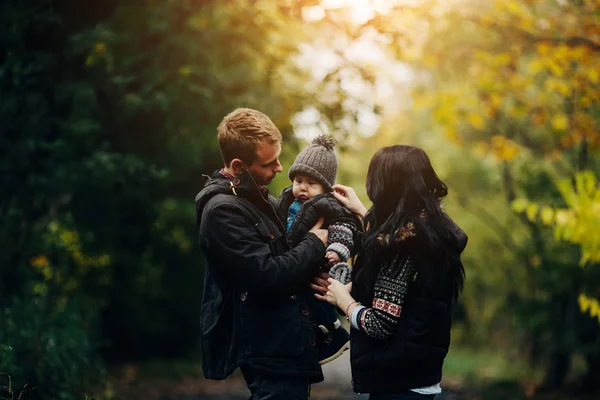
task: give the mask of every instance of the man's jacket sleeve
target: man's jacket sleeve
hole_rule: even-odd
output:
[[[229,204],[220,204],[212,208],[206,217],[206,228],[200,242],[202,248],[208,260],[223,269],[221,272],[228,278],[236,282],[237,286],[252,292],[265,295],[272,294],[289,294],[296,290],[300,285],[308,283],[317,272],[319,263],[324,261],[325,246],[317,236],[308,232],[296,247],[280,255],[275,255],[270,246],[261,236],[259,232],[236,206]]]

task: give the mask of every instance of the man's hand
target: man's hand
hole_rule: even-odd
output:
[[[321,217],[309,232],[310,232],[316,235],[324,244],[325,245],[327,245],[328,237],[328,231],[327,229],[323,229],[321,228],[323,224],[325,218]]]
[[[340,262],[341,261],[340,257],[337,252],[333,251],[327,251],[325,255],[325,256],[327,259],[329,264],[332,265]]]
[[[329,275],[329,274],[325,272],[321,272],[316,276],[312,279],[312,284],[311,282],[310,287],[316,292],[322,294],[320,295],[324,295],[327,293],[329,284],[328,280],[330,276]]]

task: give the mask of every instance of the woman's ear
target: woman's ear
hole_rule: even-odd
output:
[[[244,169],[244,165],[242,161],[243,160],[237,159],[239,158],[234,158],[231,162],[231,168],[233,171],[235,176],[241,175]]]

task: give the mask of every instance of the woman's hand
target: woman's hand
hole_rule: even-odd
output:
[[[329,285],[326,293],[324,296],[317,293],[315,295],[318,299],[326,301],[331,304],[337,306],[341,308],[345,305],[350,304],[353,300],[350,294],[352,284],[351,282],[345,285],[338,281],[330,277],[328,280]]]
[[[360,216],[362,218],[367,214],[367,210],[361,201],[356,194],[354,189],[351,187],[337,184],[333,186],[334,191],[333,193],[335,198],[344,206]]]

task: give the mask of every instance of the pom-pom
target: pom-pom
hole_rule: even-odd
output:
[[[334,139],[333,138],[326,135],[320,135],[313,139],[312,144],[325,147],[328,151],[333,151],[334,148],[336,143]]]

